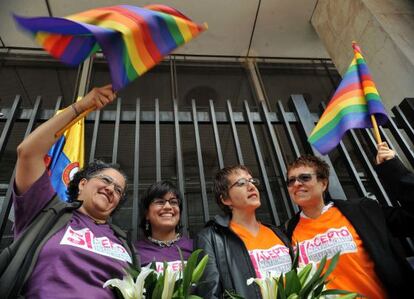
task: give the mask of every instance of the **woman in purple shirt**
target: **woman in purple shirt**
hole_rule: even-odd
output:
[[[157,271],[161,272],[163,268],[163,261],[168,262],[170,269],[177,272],[181,266],[181,260],[177,246],[181,249],[185,261],[189,256],[193,249],[193,241],[184,236],[180,232],[180,217],[182,209],[182,198],[177,188],[170,181],[161,181],[155,183],[148,188],[141,199],[141,207],[142,215],[140,225],[144,232],[145,238],[136,242],[135,246],[140,256],[142,266],[146,266],[155,260]]]
[[[106,280],[117,277],[122,278],[124,269],[133,258],[128,247],[118,236],[107,221],[124,197],[126,182],[125,175],[114,166],[101,163],[92,163],[76,174],[68,187],[69,201],[83,202],[80,208],[74,211],[67,223],[47,240],[41,248],[37,261],[21,292],[22,296],[26,298],[115,298],[112,290],[102,287]],[[48,151],[59,138],[56,133],[63,128],[81,113],[91,108],[100,109],[113,101],[116,97],[110,84],[99,88],[95,88],[83,98],[42,124],[23,141],[17,148],[16,172],[13,197],[15,212],[15,223],[14,230],[15,238],[19,237],[31,223],[33,219],[56,196],[45,166],[44,159]]]

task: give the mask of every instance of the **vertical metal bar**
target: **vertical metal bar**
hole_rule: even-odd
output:
[[[119,140],[120,119],[121,117],[121,106],[122,100],[123,99],[119,98],[117,100],[117,106],[115,122],[114,135],[113,147],[112,162],[113,164],[117,163],[118,150]]]
[[[220,138],[217,124],[215,112],[214,104],[212,100],[210,98],[209,102],[210,110],[211,121],[213,128],[214,135],[216,146],[217,155],[218,159],[219,169],[225,168],[224,167],[223,156],[221,146]]]
[[[0,215],[0,239],[2,238],[7,222],[12,205],[12,201],[11,199],[12,195],[12,191],[15,177],[16,168],[15,166],[7,189],[6,194],[1,206]],[[41,103],[41,97],[37,97],[35,101],[34,105],[25,134],[23,139],[27,137],[33,129],[39,110]],[[17,103],[15,108],[16,110],[20,103],[20,97],[15,99]],[[10,114],[10,118],[14,118],[12,114]],[[10,130],[10,125],[9,128]]]
[[[15,120],[17,116],[17,112],[21,102],[21,98],[20,96],[16,96],[14,100],[13,104],[9,112],[7,120],[4,127],[3,128],[2,133],[0,137],[0,157],[2,157],[7,144],[8,139],[10,136]]]
[[[192,110],[194,130],[195,136],[197,155],[199,172],[201,191],[203,210],[203,215],[205,224],[209,219],[208,200],[207,195],[205,178],[204,174],[204,170],[202,154],[198,123],[196,106],[195,101],[196,100],[192,99]]]
[[[268,202],[270,208],[272,219],[277,226],[281,225],[280,220],[274,200],[273,194],[270,185],[265,165],[256,133],[248,104],[247,101],[244,101],[244,105],[248,123],[255,150],[255,153],[258,160],[263,180],[267,194]]]
[[[136,241],[138,236],[139,216],[139,175],[139,171],[140,135],[140,101],[139,97],[136,101],[136,109],[135,130],[135,134],[134,157],[134,163],[133,186],[133,195],[132,216],[132,242]]]
[[[233,112],[231,104],[229,100],[227,100],[228,117],[229,117],[231,128],[232,128],[233,138],[236,150],[238,160],[239,164],[244,165],[244,162],[242,153],[241,149],[238,135],[237,130],[234,119],[233,114]]]
[[[95,113],[95,117],[93,133],[92,137],[90,154],[89,159],[89,163],[93,162],[95,158],[96,149],[98,132],[99,130],[100,122],[101,110],[97,110],[93,113]]]
[[[278,110],[279,110],[282,123],[288,138],[288,140],[293,150],[296,159],[300,156],[300,152],[291,128],[281,101],[278,101],[277,104]]]
[[[307,136],[309,136],[315,124],[314,123],[313,118],[310,112],[302,95],[291,95],[291,99],[293,103],[296,112],[298,116],[298,122],[303,130]],[[332,198],[339,199],[346,199],[346,196],[341,184],[330,160],[328,155],[324,156],[321,155],[311,147],[313,154],[324,160],[330,167],[329,192]]]
[[[299,211],[298,206],[290,201],[287,186],[284,182],[286,181],[286,176],[287,168],[283,158],[281,147],[278,141],[272,124],[269,117],[269,112],[267,106],[265,102],[261,102],[261,106],[264,118],[268,132],[269,133],[273,151],[277,158],[277,162],[279,172],[282,179],[282,184],[281,188],[282,199],[284,203],[288,218],[292,218],[292,209],[295,213]]]
[[[161,160],[160,131],[160,119],[159,104],[159,100],[157,97],[155,100],[155,119],[156,147],[156,181],[160,181],[161,179]]]
[[[412,166],[414,167],[414,153],[411,148],[410,146],[401,133],[393,119],[390,116],[388,124],[388,127],[393,135],[393,136],[397,141],[401,149],[409,161]]]
[[[178,187],[183,197],[183,206],[182,204],[183,210],[181,216],[181,221],[183,228],[184,234],[188,235],[188,212],[186,196],[185,197],[184,177],[183,162],[182,157],[181,140],[179,124],[179,117],[178,104],[176,99],[173,99],[174,121],[175,132],[176,148],[177,170]]]
[[[414,142],[414,129],[412,125],[399,106],[394,106],[392,109],[393,112],[396,117],[396,118],[401,126],[405,131],[408,136],[413,144]]]

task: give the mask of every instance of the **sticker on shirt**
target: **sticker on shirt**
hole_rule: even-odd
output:
[[[328,230],[324,233],[316,235],[314,238],[303,241],[299,243],[300,257],[300,264],[307,264],[310,262],[314,262],[318,263],[325,255],[329,259],[333,257],[337,252],[341,252],[341,255],[347,253],[353,253],[357,252],[357,246],[354,240],[352,235],[346,226],[339,228],[333,228]]]
[[[166,262],[169,270],[173,272],[179,272],[182,268],[182,264],[181,260],[176,260],[178,261],[174,261]],[[162,262],[155,262],[155,264],[156,272],[159,274],[163,273],[164,269],[164,263]],[[152,263],[149,264],[144,267],[150,268],[148,267],[150,267]],[[186,264],[186,261],[183,262]],[[178,280],[178,275],[177,278]]]
[[[259,278],[265,277],[269,275],[279,275],[283,273],[287,272],[291,270],[291,258],[289,254],[289,250],[286,246],[282,245],[276,245],[268,249],[255,249],[249,251],[250,258],[251,260],[257,276]]]
[[[93,233],[89,228],[85,228],[80,230],[75,230],[69,226],[60,242],[61,245],[67,245],[72,246],[83,249],[87,251],[93,252],[97,254],[109,257],[119,260],[124,261],[131,263],[132,262],[131,258],[128,253],[122,245],[115,243],[106,237],[95,237]]]

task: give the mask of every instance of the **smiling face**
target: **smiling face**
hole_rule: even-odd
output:
[[[257,188],[253,183],[249,182],[245,185],[241,186],[235,184],[239,179],[243,178],[248,180],[253,177],[247,172],[243,170],[239,170],[230,174],[227,178],[229,182],[228,198],[222,198],[222,203],[230,207],[234,214],[239,211],[248,212],[254,212],[261,205],[260,198],[260,194]]]
[[[80,211],[98,221],[106,221],[111,214],[118,205],[120,201],[126,186],[126,182],[124,176],[116,170],[112,168],[107,168],[95,174],[88,179],[85,178],[80,181],[78,186],[79,192],[78,200],[83,201]]]
[[[151,235],[154,235],[154,232],[161,232],[165,233],[174,232],[179,222],[180,218],[180,214],[179,201],[174,193],[168,192],[161,198],[165,201],[158,199],[154,199],[149,206],[147,211],[145,215],[146,220],[150,223],[151,227]]]
[[[289,186],[288,185],[288,190],[291,198],[298,206],[302,207],[307,207],[320,206],[323,202],[323,194],[327,187],[328,183],[327,179],[318,179],[316,175],[314,175],[316,171],[313,167],[307,166],[301,166],[289,170],[288,175],[288,179],[293,177],[297,177],[302,174],[312,174],[310,180],[306,182],[301,182],[297,180]]]

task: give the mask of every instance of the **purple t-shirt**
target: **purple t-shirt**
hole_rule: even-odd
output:
[[[127,266],[126,260],[131,262],[131,258],[108,224],[97,224],[89,217],[75,210],[68,224],[60,230],[47,241],[41,250],[36,264],[30,277],[26,283],[23,292],[26,298],[115,298],[111,289],[102,287],[105,281],[112,278],[122,278],[124,274],[122,270]],[[31,186],[27,192],[20,196],[13,194],[15,213],[15,236],[19,236],[24,229],[29,225],[32,219],[47,203],[55,193],[50,183],[49,177],[46,172]]]
[[[156,261],[157,272],[162,272],[163,266],[163,261],[168,262],[169,267],[174,271],[180,270],[181,266],[181,259],[178,251],[177,246],[182,250],[183,257],[186,261],[191,254],[193,250],[193,241],[184,236],[170,247],[161,247],[151,242],[147,239],[143,239],[136,242],[134,245],[140,257],[141,262],[141,266],[145,266],[149,264],[154,261]]]

